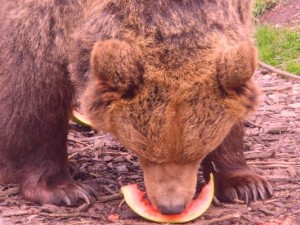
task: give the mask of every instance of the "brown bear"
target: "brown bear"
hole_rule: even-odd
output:
[[[72,179],[68,170],[67,149],[68,122],[74,96],[78,97],[83,110],[96,129],[112,133],[126,148],[137,155],[144,172],[145,184],[149,199],[164,214],[180,213],[191,200],[195,191],[198,167],[202,165],[205,178],[214,173],[217,199],[225,202],[248,201],[268,198],[272,193],[272,188],[266,180],[249,169],[243,155],[243,121],[256,106],[259,92],[252,78],[256,65],[256,51],[252,41],[251,1],[247,0],[138,0],[46,0],[42,1],[28,0],[1,0],[0,13],[0,50],[0,182],[19,182],[24,198],[42,204],[46,203],[70,205],[80,199],[92,202],[96,195],[92,189]]]

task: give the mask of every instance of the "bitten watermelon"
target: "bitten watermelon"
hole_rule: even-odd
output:
[[[213,176],[214,175],[210,174],[210,179],[209,183],[204,186],[202,190],[197,199],[193,200],[186,208],[182,213],[174,215],[165,215],[161,214],[155,206],[154,206],[147,200],[144,197],[146,193],[139,190],[137,184],[133,184],[125,186],[121,188],[121,192],[123,195],[126,202],[131,209],[136,213],[142,217],[149,220],[157,222],[166,223],[182,223],[190,221],[195,219],[202,215],[209,207],[212,201],[214,194],[214,183]]]

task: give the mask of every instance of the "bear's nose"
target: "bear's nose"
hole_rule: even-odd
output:
[[[185,207],[184,205],[167,206],[164,205],[158,205],[158,210],[159,210],[161,214],[168,215],[179,214],[184,211]]]

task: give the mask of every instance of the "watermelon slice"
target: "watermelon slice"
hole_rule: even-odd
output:
[[[83,126],[91,127],[91,122],[81,114],[78,112],[74,110],[73,110],[70,117],[71,120],[76,123]]]
[[[204,186],[202,190],[197,199],[193,200],[186,208],[182,213],[173,215],[164,215],[159,212],[157,208],[149,203],[144,197],[146,193],[139,190],[137,184],[133,184],[125,186],[121,188],[121,192],[123,195],[126,202],[131,209],[136,213],[142,217],[149,220],[162,223],[184,223],[195,219],[202,215],[209,207],[212,201],[214,194],[214,183],[213,176],[214,175],[210,174],[210,179],[209,183]]]

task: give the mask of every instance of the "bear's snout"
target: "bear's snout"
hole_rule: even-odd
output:
[[[194,196],[196,187],[197,179],[197,171],[199,166],[199,162],[185,163],[169,163],[171,162],[157,163],[151,162],[140,158],[141,165],[143,169],[144,173],[144,178],[147,195],[152,204],[156,206],[159,211],[163,214],[169,215],[172,214],[177,214],[181,213],[190,202]]]
[[[149,181],[146,177],[145,182],[147,195],[152,204],[154,204],[161,213],[167,215],[176,214],[180,214],[186,207],[190,202],[195,192],[195,187],[197,185],[190,182],[186,182],[190,184],[188,185],[184,184],[175,180],[170,180],[166,182],[162,182],[158,183]]]

